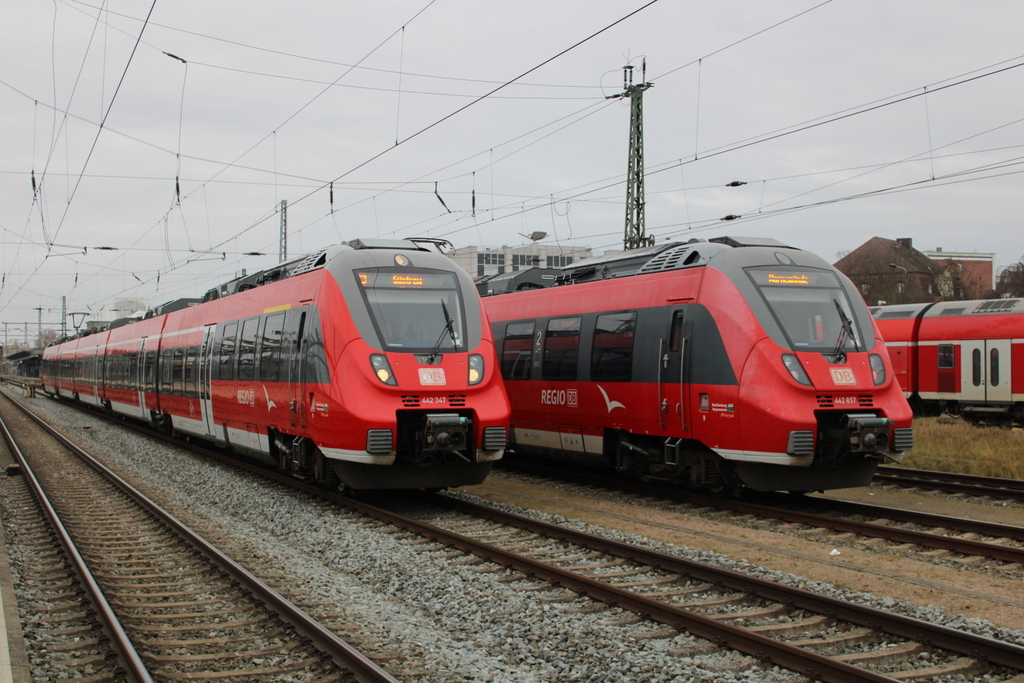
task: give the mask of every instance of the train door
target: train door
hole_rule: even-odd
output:
[[[138,391],[138,401],[141,417],[148,417],[148,408],[146,404],[146,353],[149,340],[146,337],[142,338],[138,356],[139,360],[136,370],[137,374],[135,385]]]
[[[290,423],[293,428],[299,430],[305,429],[307,417],[307,407],[304,400],[305,388],[305,356],[307,352],[306,337],[306,331],[307,315],[306,311],[300,311],[294,319],[294,337],[289,336],[288,347],[285,355],[288,359],[288,383],[290,414]],[[293,324],[289,319],[289,327]]]
[[[1010,372],[1011,366],[1011,340],[974,340],[964,341],[961,346],[961,401],[969,403],[974,402],[1002,402],[1009,403],[1011,399]]]
[[[87,402],[93,405],[99,405],[99,401],[101,393],[100,388],[104,381],[104,356],[99,346],[93,348],[93,356],[91,360],[91,365],[89,393],[91,396]]]
[[[212,437],[215,433],[215,428],[212,398],[212,374],[213,352],[216,324],[205,327],[199,355],[199,398],[206,434]]]
[[[672,311],[666,335],[659,339],[658,385],[658,406],[661,428],[674,432],[680,432],[688,429],[688,406],[686,398],[686,390],[683,381],[686,358],[686,340],[684,334],[685,308],[680,308]]]

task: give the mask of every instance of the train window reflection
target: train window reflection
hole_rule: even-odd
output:
[[[542,373],[544,379],[557,380],[575,380],[577,376],[577,368],[580,328],[580,317],[553,319],[548,322],[544,345]]]
[[[237,379],[243,381],[251,381],[255,379],[256,341],[259,318],[252,318],[243,322],[238,348],[238,364]]]
[[[972,384],[977,387],[981,385],[982,362],[981,357],[981,351],[978,349],[974,349],[972,353]]]
[[[534,320],[525,322],[511,323],[507,325],[502,347],[501,364],[501,371],[504,379],[529,379],[532,360],[532,347],[534,328]]]
[[[277,381],[281,379],[281,359],[282,337],[285,313],[279,313],[267,317],[263,325],[263,332],[261,337],[260,356],[260,377],[262,381]]]
[[[671,323],[670,336],[670,350],[677,353],[682,348],[683,338],[683,331],[684,311],[675,311],[673,315]]]
[[[990,352],[990,364],[989,381],[992,386],[999,386],[999,356],[998,349],[994,348]]]
[[[634,336],[636,324],[636,312],[624,312],[598,315],[593,340],[591,367],[591,380],[629,381],[631,377]]]
[[[417,352],[451,352],[465,349],[465,325],[461,294],[454,273],[440,271],[403,269],[399,272],[392,269],[359,270],[356,274],[363,294],[384,348],[394,351]]]
[[[749,268],[747,271],[793,350],[838,353],[865,351],[862,334],[851,304],[835,275],[829,271],[806,268],[781,269]]]

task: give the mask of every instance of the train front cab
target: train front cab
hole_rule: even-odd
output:
[[[481,483],[504,451],[510,408],[498,370],[493,344],[473,282],[444,256],[424,251],[365,248],[344,254],[327,266],[334,278],[326,278],[318,296],[324,330],[326,362],[334,381],[321,387],[329,400],[311,405],[309,427],[340,478],[354,488],[437,488]],[[334,420],[331,424],[317,418],[328,404],[339,407],[356,431]]]
[[[779,253],[777,265],[741,264],[739,268],[726,268],[767,336],[754,344],[742,367],[739,403],[745,411],[741,425],[743,444],[764,444],[762,452],[747,448],[741,453],[721,452],[744,485],[754,489],[805,491],[868,485],[877,465],[885,461],[898,462],[912,446],[911,411],[896,381],[888,354],[860,297],[847,279],[813,256],[800,252]],[[753,325],[753,321],[733,320],[722,325]]]

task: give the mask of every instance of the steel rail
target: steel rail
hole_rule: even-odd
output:
[[[462,535],[355,500],[340,499],[346,506],[363,514],[437,542],[478,556],[531,577],[540,579],[708,640],[721,647],[728,647],[752,656],[763,664],[770,663],[799,673],[813,680],[838,683],[893,683],[896,679],[848,664],[697,613],[646,597],[636,593]],[[601,544],[584,541],[577,533],[551,525],[541,525],[533,528],[528,518],[518,517],[521,528],[545,529],[547,536],[591,547]],[[483,517],[495,512],[494,518],[508,523],[507,514],[444,497],[445,503]],[[622,545],[630,550],[621,556],[632,557],[637,548]],[[608,552],[612,546],[598,549]]]
[[[338,665],[352,674],[359,683],[400,683],[393,677],[345,641],[316,621],[261,580],[219,550],[194,531],[135,488],[37,415],[12,398],[7,398],[63,445],[74,453],[109,481],[185,539],[202,554],[260,599],[268,609],[272,610],[325,653]]]
[[[89,410],[91,414],[175,445],[235,466],[307,493],[457,548],[500,563],[504,566],[563,585],[608,603],[627,609],[626,605],[635,605],[637,612],[646,617],[663,616],[665,623],[778,665],[822,681],[892,683],[895,679],[859,668],[684,610],[672,607],[546,564],[518,554],[488,546],[473,550],[479,544],[430,524],[395,514],[364,502],[336,494],[268,469],[213,450],[177,440],[134,423],[116,420]],[[596,536],[491,508],[478,506],[446,496],[434,496],[445,505],[464,508],[468,512],[513,525],[560,540],[564,540],[715,584],[750,592],[761,597],[915,641],[1018,670],[1024,660],[1024,647],[821,595],[805,590]],[[725,632],[735,632],[735,641],[722,639]],[[810,660],[823,666],[820,671],[809,664]],[[767,656],[769,652],[775,653],[779,660]]]
[[[870,504],[828,498],[808,497],[805,501],[824,507],[829,510],[846,514],[858,514],[875,517],[968,533],[973,533],[1024,542],[1024,527],[967,518],[963,518],[896,508],[891,508]]]
[[[558,539],[719,585],[755,594],[764,598],[941,648],[1017,670],[1024,670],[1024,647],[904,616],[826,596],[733,571],[704,564],[672,555],[620,542],[445,496],[445,504],[455,509]]]
[[[4,420],[0,417],[0,430],[9,450],[18,463],[21,473],[64,549],[68,559],[79,579],[87,598],[92,605],[104,632],[117,656],[119,668],[132,683],[153,683],[153,679],[141,658],[65,527]]]
[[[980,556],[1000,561],[1024,564],[1024,548],[1006,546],[922,531],[902,529],[882,524],[854,521],[813,513],[724,499],[716,500],[708,499],[707,505],[742,514],[750,514],[842,532],[846,532],[868,537],[885,539],[892,542],[905,543],[964,554]],[[898,516],[914,523],[944,526],[944,522],[953,527],[959,520],[970,524],[974,520],[962,520],[935,515],[927,515],[904,511],[902,515],[889,515],[889,509],[879,507],[872,513],[870,505],[862,505],[858,511],[880,517]],[[973,526],[976,533],[986,533],[982,528],[988,529],[988,533],[1001,537],[1018,538],[1024,537],[1024,528],[978,522],[974,522]],[[834,509],[841,509],[841,504]]]
[[[364,515],[521,572],[630,611],[709,640],[722,647],[729,647],[754,657],[763,663],[768,662],[800,673],[810,679],[831,683],[894,683],[894,679],[772,639],[766,636],[642,596],[527,557],[467,538],[433,525],[393,513],[365,502],[335,494],[248,462],[229,457],[217,451],[182,442],[136,424],[117,422],[138,432],[153,436],[172,444],[235,466],[347,508]],[[447,504],[452,498],[434,500]],[[705,566],[711,577],[714,570]]]
[[[728,498],[715,498],[685,491],[679,491],[632,482],[610,482],[604,478],[541,468],[533,465],[525,466],[517,464],[514,468],[549,476],[567,478],[593,486],[613,486],[621,492],[657,497],[679,503],[686,503],[743,514],[748,514],[860,535],[983,557],[1008,562],[1024,563],[1024,549],[942,535],[931,532],[900,529],[882,524],[845,520],[820,514],[792,509],[784,506],[793,504],[782,496],[762,495],[760,503]],[[817,497],[807,497],[802,500],[836,511],[851,514],[862,514],[899,521],[986,535],[1024,542],[1024,528],[1008,525],[884,507]]]
[[[891,484],[922,487],[941,491],[1024,501],[1024,481],[991,477],[904,468],[886,467],[878,467],[872,481],[881,484]]]

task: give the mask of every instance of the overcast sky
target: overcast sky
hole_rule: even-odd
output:
[[[873,236],[913,238],[915,248],[996,253],[997,267],[1020,261],[1024,138],[1024,8],[1019,1],[877,0],[559,1],[380,0],[373,2],[219,2],[184,0],[5,1],[0,16],[0,224],[4,236],[0,318],[12,328],[25,321],[59,325],[63,295],[69,311],[98,311],[121,297],[143,298],[153,305],[182,296],[199,296],[218,283],[277,263],[281,200],[288,201],[288,256],[293,257],[356,237],[440,236],[458,247],[518,245],[533,231],[548,232],[545,243],[621,249],[628,145],[629,104],[607,97],[623,91],[622,66],[647,64],[644,109],[647,231],[660,241],[733,235],[770,236],[833,261]]]

